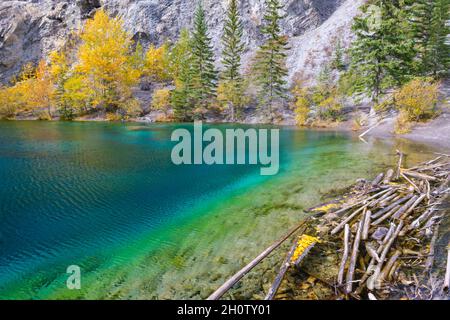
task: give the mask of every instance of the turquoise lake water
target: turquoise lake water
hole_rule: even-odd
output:
[[[413,146],[401,141],[370,141],[367,145],[348,133],[310,131],[287,127],[280,130],[280,173],[274,177],[259,175],[259,166],[243,165],[217,165],[175,166],[169,158],[174,143],[169,140],[174,128],[193,128],[188,124],[155,124],[149,125],[101,123],[29,122],[0,122],[0,299],[34,298],[39,299],[79,298],[140,299],[204,298],[226,279],[303,217],[305,209],[319,203],[338,190],[351,184],[358,178],[371,177],[395,162],[395,148],[401,148],[410,154],[409,162],[427,158],[430,151],[420,146]],[[68,290],[65,283],[67,278],[66,269],[69,265],[79,265],[82,273],[82,290]],[[250,281],[244,298],[251,298],[254,291],[261,290],[261,285]],[[217,125],[220,130],[237,126]]]

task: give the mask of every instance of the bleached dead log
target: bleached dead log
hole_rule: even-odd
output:
[[[366,240],[368,239],[370,226],[371,220],[371,211],[369,210],[368,209],[365,213],[363,221],[363,227],[362,236],[362,240]]]
[[[434,154],[439,155],[446,157],[450,157],[450,155],[447,154],[434,152]]]
[[[371,276],[372,280],[370,285],[369,283],[369,279],[368,282],[367,287],[371,290],[373,290],[374,285],[378,287],[380,286],[379,278],[383,264],[391,247],[397,238],[401,231],[404,225],[404,221],[400,221],[393,235],[392,235],[384,246],[380,256],[380,261],[377,265],[375,269],[374,274]]]
[[[409,182],[416,192],[421,193],[421,191],[415,183],[411,180],[403,173],[401,172],[400,174],[405,180]]]
[[[265,298],[265,300],[272,300],[276,294],[281,283],[286,273],[290,266],[290,261],[297,247],[297,241],[294,240],[294,243],[288,253],[274,281]]]
[[[444,157],[442,156],[440,156],[436,158],[426,162],[423,162],[418,165],[408,169],[406,170],[418,170],[426,167],[435,163]]]
[[[413,194],[407,194],[409,195],[405,196],[394,202],[387,207],[373,214],[371,218],[376,219],[384,214],[389,211],[396,207],[397,205],[401,205],[403,203],[407,201],[412,197],[413,197]]]
[[[388,231],[382,242],[382,244],[377,251],[379,253],[381,253],[383,247],[389,240],[395,232],[396,226],[394,223],[391,223]]]
[[[403,153],[398,150],[397,149],[397,154],[399,157],[397,168],[396,176],[396,180],[398,180],[400,177],[401,170],[402,166],[403,158]]]
[[[384,173],[380,173],[374,180],[373,179],[372,186],[375,186],[379,184],[382,180],[384,176]]]
[[[380,208],[384,208],[385,207],[391,203],[392,203],[402,198],[399,195],[395,193],[391,195],[379,202],[378,205]]]
[[[350,227],[347,223],[344,229],[344,249],[343,254],[340,265],[337,282],[340,287],[343,283],[345,268],[348,259],[349,249],[350,231]]]
[[[416,202],[419,197],[420,196],[414,195],[410,200],[394,213],[392,217],[395,219],[399,219],[402,215],[404,213]]]
[[[424,273],[425,271],[425,273],[431,270],[433,266],[434,262],[435,252],[435,245],[437,240],[439,224],[436,224],[434,228],[434,231],[433,236],[430,242],[430,244],[428,256],[425,265]]]
[[[352,254],[350,258],[350,261],[346,279],[347,284],[346,285],[346,292],[350,293],[351,292],[353,291],[353,283],[354,273],[358,256],[360,242],[363,225],[363,221],[359,221],[358,228],[355,237],[353,245]]]
[[[394,265],[397,260],[400,256],[402,251],[396,250],[392,256],[389,259],[379,276],[378,281],[381,282],[382,282],[389,278],[388,277],[390,273],[391,269]]]
[[[414,220],[408,228],[410,230],[416,229],[419,228],[422,223],[428,219],[430,215],[434,212],[434,207],[430,207],[432,208],[427,209],[424,213]]]
[[[402,219],[406,219],[407,216],[421,203],[426,196],[426,194],[423,194],[419,197],[418,197],[416,201],[412,204],[410,208],[405,211],[400,217]]]
[[[373,293],[368,293],[368,296],[369,300],[377,301],[378,299],[374,296],[376,295],[371,294]]]
[[[372,226],[374,226],[378,225],[390,217],[397,211],[402,207],[399,205],[397,205],[388,212],[378,219],[372,222]]]
[[[381,197],[373,201],[372,202],[369,206],[369,208],[375,207],[383,202],[388,200],[391,196],[395,197],[394,193],[396,192],[396,189],[392,188],[390,188],[390,191],[385,194]]]
[[[388,170],[384,178],[383,183],[383,184],[387,184],[386,185],[390,183],[394,175],[394,170],[392,169],[388,169]]]
[[[218,300],[231,288],[245,275],[257,265],[272,252],[287,240],[303,226],[304,226],[309,219],[306,219],[293,228],[285,235],[280,239],[267,248],[260,254],[243,268],[240,270],[229,279],[212,294],[206,300]]]
[[[365,245],[366,245],[366,250],[370,257],[374,259],[375,259],[376,262],[380,262],[380,259],[378,255],[377,250],[375,250],[371,244],[367,242]]]
[[[334,212],[333,213],[337,215],[338,215],[342,213],[359,205],[365,204],[366,203],[370,200],[374,199],[390,191],[389,187],[388,189],[385,189],[378,193],[366,199],[364,199],[355,203],[351,205],[349,205]]]
[[[411,177],[428,181],[434,181],[438,180],[438,179],[432,176],[424,174],[411,171],[402,170],[402,173]]]
[[[366,207],[370,204],[367,204],[357,210],[347,217],[337,226],[331,231],[331,235],[335,235],[337,233],[347,224],[357,216],[357,215],[368,208]]]

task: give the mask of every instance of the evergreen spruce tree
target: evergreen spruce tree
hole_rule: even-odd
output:
[[[447,24],[450,19],[450,0],[435,0],[433,8],[431,23],[431,34],[426,49],[426,67],[431,75],[436,78],[440,78],[448,75],[448,71],[450,66],[450,46],[447,37],[450,31],[450,29]]]
[[[412,36],[415,42],[416,56],[416,60],[415,73],[422,76],[426,75],[429,64],[427,50],[432,31],[430,21],[432,20],[433,10],[435,0],[415,0],[411,5],[411,18],[410,16]]]
[[[195,14],[194,26],[192,42],[192,66],[191,70],[192,82],[192,97],[197,107],[206,108],[210,100],[214,97],[217,83],[217,73],[214,66],[214,54],[205,19],[205,13],[201,4],[199,4]]]
[[[406,26],[407,22],[404,16],[404,2],[395,2],[380,0],[376,0],[363,8],[363,16],[355,18],[353,29],[357,38],[354,43],[351,50],[351,72],[357,76],[357,81],[355,85],[356,91],[365,92],[371,95],[373,101],[376,103],[383,90],[394,85],[401,85],[411,78],[413,69],[412,65],[415,54],[413,43],[409,30]]]
[[[412,17],[410,18],[413,33],[413,37],[417,54],[417,60],[416,75],[423,76],[432,76],[438,78],[446,75],[449,67],[449,57],[450,55],[449,46],[446,41],[449,29],[446,23],[450,18],[449,13],[450,0],[415,0],[411,6]]]
[[[171,97],[171,101],[174,111],[174,116],[177,121],[193,121],[193,108],[194,108],[192,96],[192,50],[191,52],[192,40],[188,30],[184,29],[180,32],[180,37],[173,47],[170,54],[171,76],[174,78],[175,88],[172,92]]]
[[[287,74],[286,62],[287,38],[281,34],[280,22],[283,17],[280,12],[283,7],[279,0],[266,0],[266,13],[264,16],[264,25],[262,32],[266,39],[262,46],[259,49],[256,55],[255,67],[256,79],[260,86],[260,95],[262,105],[267,105],[269,117],[273,120],[273,105],[276,99],[282,99],[286,97],[286,82],[285,78]]]
[[[223,44],[222,59],[222,63],[224,67],[222,74],[222,78],[226,80],[240,82],[242,81],[242,77],[240,73],[241,60],[241,56],[244,50],[244,46],[241,40],[243,32],[243,28],[238,11],[237,0],[231,0],[228,10],[227,17],[224,27],[222,40]]]
[[[333,57],[331,66],[336,70],[341,71],[345,70],[344,55],[344,49],[342,46],[341,40],[337,40],[335,45]]]
[[[238,0],[231,0],[229,6],[226,20],[224,26],[222,38],[223,47],[222,54],[222,58],[223,70],[221,74],[221,86],[228,88],[233,93],[240,95],[243,90],[243,80],[240,72],[241,62],[241,56],[244,51],[244,45],[241,40],[243,32],[243,28],[238,11]],[[231,107],[232,121],[234,121],[236,112],[234,102],[228,101]],[[236,99],[228,99],[232,100]]]

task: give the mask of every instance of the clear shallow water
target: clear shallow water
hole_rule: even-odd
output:
[[[304,216],[303,210],[325,199],[328,193],[349,185],[357,178],[374,175],[395,161],[395,148],[409,152],[411,162],[427,157],[427,150],[397,141],[363,143],[346,133],[307,131],[284,127],[280,133],[281,170],[276,177],[260,177],[258,166],[174,166],[170,160],[171,147],[170,136],[173,129],[191,125],[161,124],[144,126],[133,124],[40,122],[0,122],[0,298],[132,298],[204,298],[227,278]],[[82,290],[69,291],[65,286],[67,265],[80,265],[82,272]],[[261,290],[262,283],[246,281],[248,292]]]

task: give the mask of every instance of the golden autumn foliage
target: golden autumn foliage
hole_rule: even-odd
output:
[[[50,74],[48,66],[45,61],[40,61],[36,69],[36,73],[35,78],[28,80],[29,86],[29,93],[25,95],[28,96],[27,102],[29,109],[47,108],[48,116],[52,117],[51,116],[51,99],[54,92],[54,88],[52,78]]]
[[[404,117],[407,117],[411,121],[419,121],[433,117],[436,111],[436,106],[438,102],[438,94],[439,84],[430,78],[417,78],[404,85],[394,95],[394,104],[398,110],[404,113]]]
[[[135,64],[131,50],[132,40],[130,34],[124,30],[122,20],[118,18],[111,18],[102,10],[97,12],[92,20],[88,20],[80,36],[82,43],[79,48],[78,53],[78,57],[79,61],[75,68],[76,72],[83,76],[87,84],[93,91],[94,95],[92,100],[94,105],[103,107],[107,109],[116,109],[119,104],[119,99],[131,96],[131,90],[133,86],[137,85],[141,75],[141,71],[135,68]]]
[[[305,251],[313,245],[320,242],[320,239],[316,237],[310,236],[305,234],[300,236],[297,242],[297,246],[291,258],[291,263],[295,263],[305,252]]]
[[[92,88],[88,86],[85,77],[82,75],[75,74],[70,77],[64,82],[63,86],[63,90],[62,94],[60,98],[63,106],[71,109],[73,113],[78,113],[87,112],[92,103],[91,99],[93,98],[94,92]]]
[[[337,94],[336,90],[333,89],[318,105],[318,111],[320,119],[325,120],[330,120],[334,121],[338,120],[343,107],[342,104],[339,99],[339,95]]]
[[[58,82],[66,76],[70,70],[70,66],[68,58],[66,54],[62,51],[52,51],[49,55],[49,63],[50,67],[49,68],[49,72],[51,76],[54,80],[56,82]]]
[[[17,112],[19,112],[24,104],[22,100],[22,96],[19,91],[17,86],[12,87],[0,88],[0,118],[10,119],[14,118]]]
[[[439,84],[430,78],[417,78],[406,84],[395,92],[393,100],[394,105],[399,111],[395,126],[395,132],[398,134],[405,134],[411,131],[412,122],[426,120],[432,118],[436,113],[436,106],[438,102],[439,88]]]
[[[410,132],[412,127],[412,123],[409,119],[409,115],[406,112],[402,111],[401,111],[397,117],[394,129],[396,134],[406,134]]]
[[[152,104],[152,108],[156,110],[162,111],[167,118],[169,110],[169,109],[171,105],[171,91],[168,89],[159,89],[154,92],[153,97]]]
[[[305,125],[307,123],[308,117],[311,111],[311,103],[307,89],[303,88],[301,84],[297,84],[292,91],[294,98],[294,111],[295,115],[296,123],[301,126]]]
[[[0,116],[7,118],[13,118],[18,112],[35,110],[40,119],[51,119],[51,98],[54,92],[54,88],[51,76],[49,72],[48,67],[45,61],[40,61],[37,67],[33,68],[28,64],[24,67],[22,72],[15,80],[15,84],[8,88],[4,88],[0,90]]]
[[[222,108],[226,108],[230,110],[231,120],[234,121],[239,116],[241,108],[246,104],[249,103],[249,97],[245,94],[245,90],[247,85],[246,83],[238,83],[237,81],[221,80],[218,85],[217,92],[217,100]]]
[[[168,63],[169,65],[169,47],[167,43],[166,43],[161,46],[157,48],[153,45],[151,45],[147,52],[144,63],[145,73],[147,75],[151,78],[156,81],[166,81],[170,79],[169,70]]]

